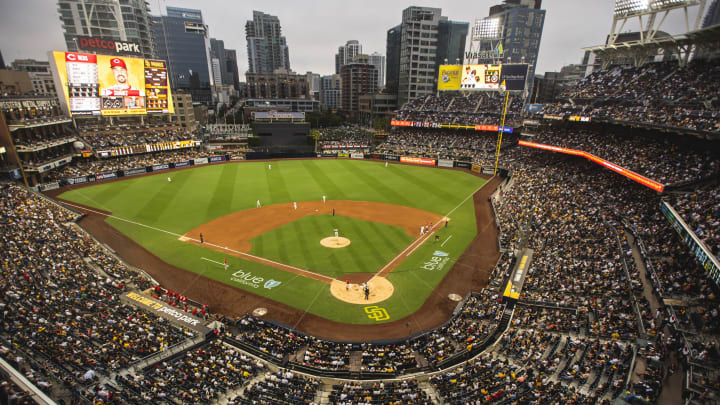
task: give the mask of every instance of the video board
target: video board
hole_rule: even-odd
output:
[[[62,93],[69,113],[74,116],[87,115],[102,115],[106,116],[123,115],[132,115],[152,113],[174,113],[166,61],[148,60],[121,56],[88,54],[69,52],[52,52],[52,68],[55,76],[58,93]]]
[[[461,74],[461,79],[460,90],[482,90],[499,89],[500,83],[501,65],[492,65],[484,64],[482,65],[464,65]]]
[[[499,90],[504,81],[505,89],[511,91],[520,91],[524,90],[528,72],[529,64],[477,64],[475,65],[442,65],[439,67],[438,82],[438,91],[457,91],[461,90],[478,91],[482,91]]]

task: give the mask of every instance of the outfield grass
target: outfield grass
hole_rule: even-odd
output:
[[[107,222],[168,263],[238,287],[331,320],[362,324],[377,323],[365,314],[362,306],[344,303],[332,297],[327,284],[256,263],[225,255],[213,250],[179,241],[178,236],[211,220],[239,211],[254,208],[258,199],[265,205],[282,203],[320,200],[324,194],[328,199],[370,201],[414,207],[443,215],[450,213],[452,220],[449,228],[439,231],[441,243],[425,242],[387,277],[395,286],[395,295],[380,304],[387,309],[392,321],[407,316],[419,308],[476,234],[474,210],[471,195],[486,182],[465,172],[404,165],[389,165],[379,162],[344,160],[289,160],[273,162],[271,171],[265,162],[248,162],[202,166],[190,169],[94,185],[62,193],[61,198],[112,212]],[[324,261],[332,263],[332,259],[308,255],[303,245],[319,244],[318,236],[309,232],[323,216],[310,216],[253,239],[253,253],[294,265],[311,268]],[[362,237],[352,238],[353,247],[365,247],[353,259],[358,265],[354,268],[329,266],[327,270],[340,274],[351,272],[366,272],[379,262],[376,270],[410,243],[407,234],[389,231],[391,243],[374,241],[372,227],[379,224],[336,216],[336,221],[350,221],[339,229],[357,228]],[[240,271],[281,283],[272,289],[239,283],[232,275]],[[448,256],[442,269],[428,265],[437,250]],[[220,262],[227,258],[231,270],[227,271],[202,257]],[[277,241],[294,248],[283,253]],[[372,257],[379,251],[383,258]],[[169,174],[174,181],[166,182]]]

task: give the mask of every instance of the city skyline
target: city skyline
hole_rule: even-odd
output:
[[[279,17],[282,24],[283,33],[291,50],[290,63],[294,71],[301,73],[310,71],[324,75],[332,74],[335,69],[334,58],[338,45],[352,39],[360,41],[366,54],[377,52],[385,55],[386,31],[400,23],[402,10],[412,5],[442,8],[442,14],[455,21],[466,21],[472,25],[476,19],[486,17],[490,6],[501,3],[501,0],[485,0],[464,4],[439,4],[435,2],[379,1],[375,0],[362,4],[321,1],[301,6],[283,0],[272,2],[252,1],[229,5],[219,0],[197,1],[193,0],[150,1],[151,15],[165,14],[165,6],[201,9],[211,37],[225,41],[226,47],[237,50],[238,68],[242,77],[247,70],[247,48],[244,27],[245,21],[252,19],[253,9]],[[614,0],[602,0],[591,2],[581,2],[574,0],[546,0],[542,5],[547,12],[536,74],[543,74],[547,71],[558,71],[562,66],[580,62],[583,52],[581,48],[602,44],[610,30]],[[65,43],[55,0],[28,0],[23,2],[0,0],[3,13],[0,13],[0,48],[7,63],[20,58],[47,60],[47,50],[65,50]],[[663,26],[663,30],[675,35],[685,32],[684,17],[679,13],[672,13]],[[694,22],[697,6],[690,9],[690,23]],[[626,25],[626,30],[635,30],[639,28],[636,23]]]

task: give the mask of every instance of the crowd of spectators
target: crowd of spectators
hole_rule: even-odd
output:
[[[339,127],[319,128],[318,149],[342,149],[346,150],[353,149],[368,149],[373,141],[374,133],[368,128],[355,125],[344,125]]]
[[[684,145],[673,139],[672,135],[632,136],[609,133],[588,129],[562,128],[551,126],[537,131],[532,141],[567,148],[584,151],[623,167],[663,184],[671,184],[692,181],[720,174],[720,161],[715,151],[700,148],[695,145]]]
[[[615,66],[594,72],[580,81],[576,86],[566,91],[563,96],[566,101],[553,105],[546,105],[543,112],[553,114],[578,114],[602,119],[637,122],[662,126],[712,132],[720,132],[720,103],[716,96],[720,90],[720,67],[712,60],[695,60],[681,68],[676,61],[650,63],[640,67]]]
[[[279,369],[277,372],[271,374],[266,378],[254,384],[246,389],[242,397],[231,401],[230,404],[274,404],[283,405],[306,404],[313,403],[318,389],[319,383],[317,380],[296,375],[292,371]]]
[[[114,373],[141,359],[165,349],[193,336],[191,332],[179,328],[162,319],[121,303],[119,297],[133,279],[127,279],[121,266],[107,261],[99,252],[99,247],[69,224],[77,215],[13,185],[3,185],[0,191],[0,232],[3,249],[1,286],[4,295],[0,306],[3,312],[1,337],[5,346],[17,348],[43,365],[42,370],[56,381],[73,388],[91,383],[100,374]],[[98,265],[105,275],[92,268]],[[87,264],[82,258],[88,258],[91,264]]]
[[[144,167],[157,164],[163,164],[177,162],[183,162],[189,160],[208,156],[208,152],[201,149],[190,148],[173,151],[157,152],[138,155],[131,155],[101,159],[87,158],[73,160],[71,164],[65,166],[55,171],[50,172],[46,180],[47,182],[61,180],[59,179],[111,172],[119,170]]]
[[[505,97],[492,93],[477,92],[464,95],[453,93],[442,93],[438,95],[431,95],[410,101],[399,110],[395,118],[402,121],[426,122],[457,125],[501,125]],[[521,119],[523,104],[523,99],[519,97],[513,97],[508,106],[506,114],[506,125],[516,125]]]
[[[100,127],[96,125],[82,126],[78,128],[79,135],[82,140],[94,150],[99,150],[111,148],[153,144],[195,139],[196,137],[178,125],[168,124],[154,125],[125,125]]]
[[[474,163],[478,165],[487,165],[494,164],[497,133],[491,132],[479,132],[464,130],[442,129],[409,129],[399,129],[389,134],[385,141],[376,147],[376,152],[385,154],[414,156],[455,160]],[[517,141],[517,137],[509,134],[503,138],[503,145],[509,145]]]
[[[672,206],[681,216],[692,229],[697,236],[702,240],[716,258],[720,259],[720,185],[715,185],[711,187],[698,189],[691,193],[680,195],[674,198],[672,202]]]
[[[419,387],[417,381],[413,379],[408,379],[397,382],[387,381],[383,381],[366,384],[351,382],[334,385],[333,389],[328,398],[331,404],[339,405],[366,404],[397,404],[418,405],[429,404],[433,403],[426,391]]]

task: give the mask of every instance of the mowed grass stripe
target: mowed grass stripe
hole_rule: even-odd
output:
[[[323,195],[329,196],[330,199],[337,200],[345,199],[345,192],[325,173],[323,169],[319,167],[315,160],[302,161],[302,167],[308,172],[320,189]]]
[[[235,187],[235,183],[238,171],[233,165],[223,165],[220,175],[217,179],[213,191],[210,195],[210,199],[206,207],[207,216],[210,217],[217,212],[227,212],[231,211],[233,195],[232,191]]]
[[[307,234],[306,229],[307,226],[311,226],[311,224],[305,224],[295,221],[290,225],[293,227],[295,234],[300,236],[296,239],[299,245],[299,250],[301,257],[301,262],[305,264],[305,269],[313,269],[318,266],[316,266],[316,262],[312,253],[313,249],[309,244],[312,243],[306,238],[301,236],[306,234]]]
[[[156,183],[162,183],[159,187],[155,184],[151,184],[156,187],[146,187],[150,190],[155,190],[151,198],[136,212],[135,217],[143,220],[148,220],[147,224],[153,225],[157,223],[165,223],[160,218],[167,210],[172,202],[176,201],[176,196],[180,195],[184,184],[188,181],[190,174],[183,176],[174,176],[171,182],[167,182],[165,176],[159,177],[160,176],[148,177]]]
[[[285,179],[285,174],[282,170],[283,166],[276,162],[271,162],[275,165],[275,169],[268,169],[266,172],[266,179],[267,185],[270,195],[271,203],[276,204],[286,202],[291,202],[292,198],[287,186]]]
[[[382,199],[386,201],[388,200],[395,201],[396,205],[413,206],[410,200],[404,195],[400,193],[393,188],[387,185],[384,181],[387,177],[385,176],[380,176],[374,177],[362,170],[359,170],[355,172],[358,179],[368,188],[375,191]]]
[[[427,195],[446,201],[452,201],[457,197],[445,188],[440,186],[442,184],[438,179],[442,177],[436,177],[437,173],[432,172],[424,173],[422,177],[414,170],[404,170],[400,171],[399,166],[401,165],[391,165],[387,168],[404,181],[413,185],[419,186],[429,194]]]

